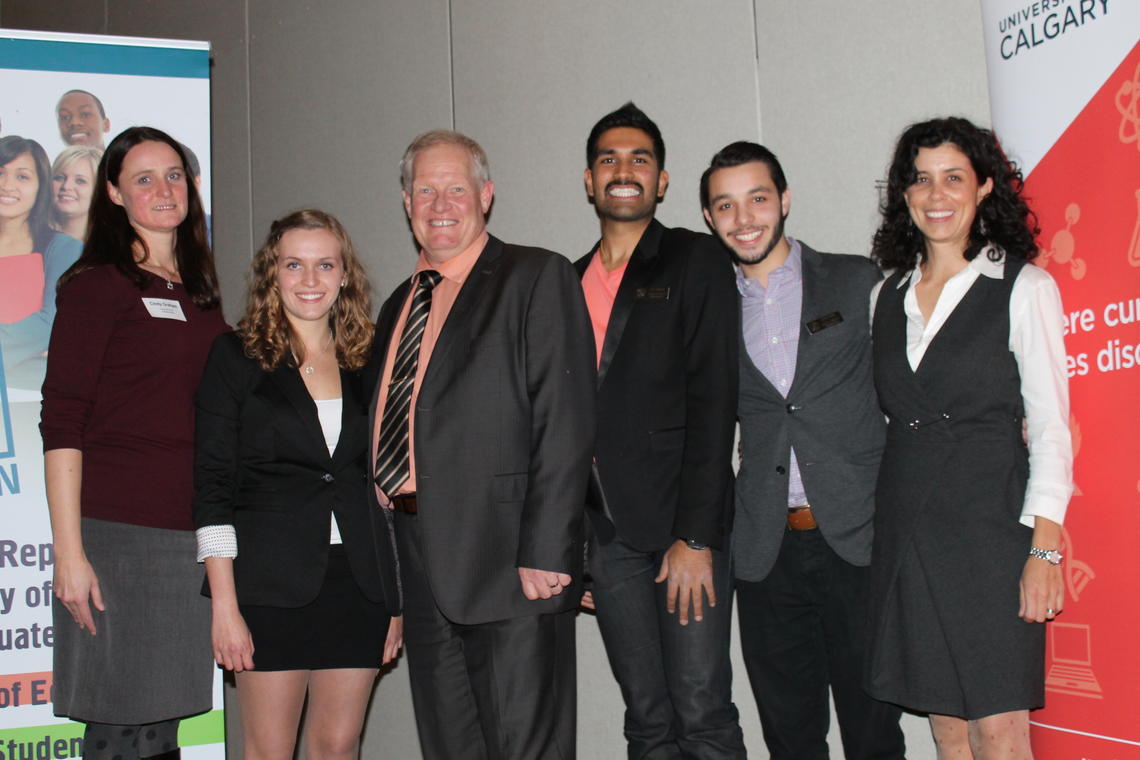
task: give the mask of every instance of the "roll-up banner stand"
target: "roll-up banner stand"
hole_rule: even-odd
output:
[[[0,136],[16,135],[38,141],[51,160],[70,144],[85,141],[104,145],[127,126],[146,125],[163,129],[193,151],[199,161],[202,201],[210,214],[210,116],[209,43],[201,42],[0,30]],[[0,760],[46,760],[81,756],[83,726],[52,715],[52,651],[54,636],[51,614],[53,555],[43,476],[42,445],[38,429],[43,354],[48,346],[27,346],[0,333],[0,464]],[[180,739],[185,760],[224,759],[224,727],[220,675],[215,680],[213,711],[182,721]],[[83,128],[79,119],[60,119],[61,96],[76,89],[94,95],[103,108],[99,116]],[[28,297],[40,298],[33,283]],[[0,303],[0,313],[16,305]],[[0,322],[10,323],[13,315],[4,314]],[[82,128],[93,134],[75,135]]]
[[[1140,3],[1135,0],[981,0],[993,125],[1008,154],[1019,163],[1027,178],[1025,192],[1041,226],[1038,263],[1060,284],[1065,310],[1065,336],[1072,407],[1070,423],[1075,455],[1075,491],[1065,523],[1062,547],[1067,600],[1064,612],[1047,625],[1046,708],[1031,714],[1033,744],[1037,760],[1115,760],[1140,757],[1140,463]]]

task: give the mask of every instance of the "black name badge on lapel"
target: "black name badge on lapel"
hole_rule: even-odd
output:
[[[842,315],[838,312],[831,313],[808,322],[806,326],[810,334],[815,334],[823,330],[841,323],[844,321]]]
[[[637,299],[659,300],[668,300],[670,295],[670,289],[667,285],[663,287],[642,287],[636,289],[635,294]]]

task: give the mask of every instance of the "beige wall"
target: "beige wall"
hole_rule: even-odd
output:
[[[0,0],[0,24],[4,27],[209,40],[213,43],[213,127],[214,225],[227,314],[233,320],[240,311],[245,266],[272,219],[298,206],[317,205],[340,215],[364,254],[379,295],[387,294],[411,267],[414,250],[400,205],[397,162],[407,141],[422,129],[452,126],[480,140],[488,151],[498,191],[490,229],[504,239],[546,246],[577,258],[597,238],[597,223],[581,189],[585,136],[596,118],[632,98],[659,122],[667,143],[671,188],[658,216],[668,224],[701,227],[696,181],[713,152],[734,139],[761,139],[782,158],[794,195],[788,231],[825,250],[866,253],[876,220],[877,181],[884,172],[893,139],[907,122],[938,113],[957,113],[988,122],[980,11],[976,2],[945,3],[736,0],[633,0],[629,2],[528,0],[339,0],[333,4],[294,0],[198,0],[184,4],[151,0]],[[579,618],[579,755],[585,759],[622,756],[621,704],[592,618]],[[366,731],[364,756],[401,758],[418,756],[404,664],[379,683]],[[766,757],[748,682],[734,642],[737,701],[752,757]],[[934,757],[922,720],[905,720],[912,759]]]

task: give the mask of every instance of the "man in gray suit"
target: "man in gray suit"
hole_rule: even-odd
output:
[[[792,198],[777,158],[756,143],[737,142],[718,152],[701,179],[701,200],[706,220],[736,259],[742,321],[738,418],[741,426],[741,466],[736,486],[736,517],[732,548],[743,654],[758,707],[766,743],[774,760],[828,757],[829,685],[834,696],[846,758],[903,758],[904,747],[897,708],[872,700],[861,689],[865,608],[871,547],[875,483],[886,430],[873,388],[868,310],[870,290],[882,275],[866,257],[820,253],[783,233]]]

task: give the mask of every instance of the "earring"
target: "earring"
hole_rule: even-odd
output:
[[[341,288],[345,287],[347,283],[347,280],[342,280],[341,284],[340,285]]]

